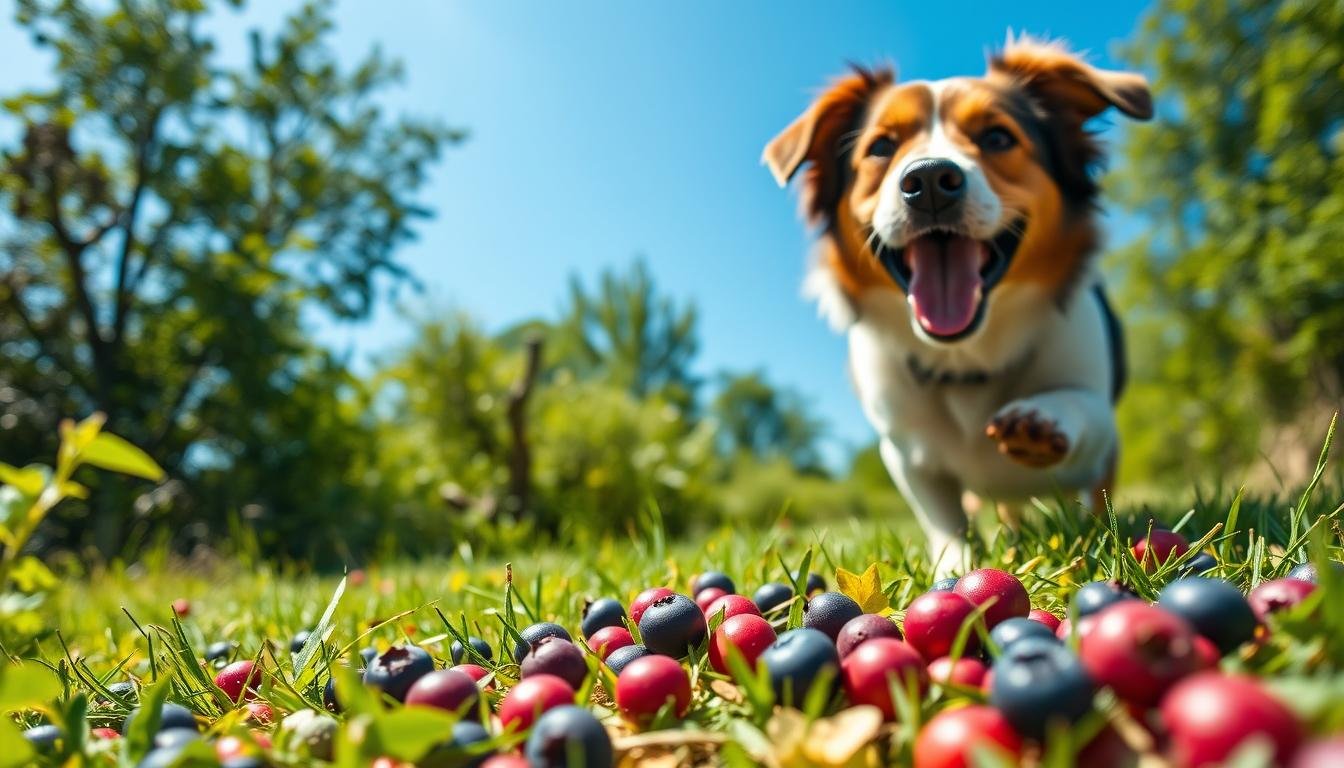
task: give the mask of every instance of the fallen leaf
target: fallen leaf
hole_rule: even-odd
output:
[[[864,613],[880,614],[890,609],[890,603],[882,588],[877,564],[873,563],[861,574],[856,574],[841,568],[836,569],[836,580],[838,591],[855,600],[860,606]]]

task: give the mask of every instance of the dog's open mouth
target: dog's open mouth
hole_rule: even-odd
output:
[[[977,240],[960,233],[943,230],[931,230],[911,239],[901,249],[880,245],[878,256],[887,271],[905,291],[916,320],[926,334],[941,341],[954,341],[973,333],[983,319],[986,297],[1007,271],[1019,243],[1025,223],[1019,221],[1009,225],[991,240]]]

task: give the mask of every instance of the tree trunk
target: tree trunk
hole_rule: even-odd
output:
[[[535,335],[525,340],[525,369],[508,394],[507,414],[511,438],[508,463],[509,471],[505,507],[516,520],[532,513],[531,506],[532,465],[530,444],[528,439],[526,406],[533,389],[540,365],[543,343],[541,336]]]

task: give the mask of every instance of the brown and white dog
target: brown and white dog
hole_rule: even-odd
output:
[[[890,70],[859,70],[835,83],[765,148],[763,161],[782,186],[804,166],[801,197],[805,217],[822,228],[818,262],[804,285],[828,321],[848,335],[852,379],[866,416],[878,433],[883,461],[924,528],[940,573],[956,572],[966,561],[964,493],[968,491],[1010,506],[1035,496],[1077,492],[1086,507],[1110,480],[1119,448],[1112,406],[1126,373],[1120,328],[1107,304],[1093,256],[1098,244],[1096,168],[1103,153],[1085,122],[1112,106],[1137,120],[1152,117],[1151,95],[1142,75],[1095,69],[1056,44],[1011,37],[983,76],[899,83]]]

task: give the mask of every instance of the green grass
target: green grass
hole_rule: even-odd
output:
[[[625,602],[647,586],[668,585],[685,592],[690,575],[709,567],[726,570],[747,594],[764,582],[786,580],[806,560],[833,585],[837,567],[859,572],[877,562],[884,591],[896,613],[932,583],[929,564],[911,527],[863,520],[815,528],[785,516],[768,530],[721,530],[693,541],[667,541],[652,515],[630,535],[580,550],[547,546],[502,559],[474,559],[466,546],[450,560],[370,566],[361,583],[346,582],[337,600],[341,577],[286,573],[242,559],[176,561],[161,555],[132,566],[112,565],[60,583],[40,609],[41,625],[28,632],[5,631],[6,655],[50,667],[62,683],[53,703],[44,700],[16,715],[21,728],[45,720],[72,723],[87,705],[92,726],[118,726],[129,702],[94,705],[106,683],[135,679],[144,698],[165,696],[193,708],[218,732],[247,730],[198,661],[209,642],[225,639],[238,643],[237,658],[256,658],[274,674],[262,693],[279,715],[305,707],[321,708],[321,689],[332,670],[361,647],[415,641],[445,660],[452,638],[465,630],[492,642],[497,688],[506,688],[518,674],[504,651],[512,632],[536,620],[556,620],[575,633],[585,597],[614,596]],[[1077,583],[1116,577],[1151,599],[1182,565],[1178,560],[1147,574],[1127,550],[1155,518],[1202,542],[1220,561],[1215,573],[1248,590],[1306,560],[1340,560],[1340,484],[1329,482],[1298,494],[1248,498],[1225,494],[1200,499],[1189,508],[1128,509],[1084,520],[1065,504],[1044,504],[1029,512],[1017,533],[985,521],[974,539],[979,565],[1010,570],[1023,578],[1035,605],[1062,614]],[[755,766],[767,758],[786,763],[820,744],[841,702],[810,701],[806,714],[775,711],[760,687],[748,684],[735,695],[698,655],[690,663],[698,682],[693,709],[686,719],[640,738],[655,745],[633,755],[670,754],[683,761]],[[1223,661],[1225,668],[1264,676],[1287,696],[1315,732],[1344,730],[1344,592],[1329,574],[1308,604],[1282,618],[1263,642]],[[385,752],[410,760],[444,736],[449,718],[386,708],[349,685],[340,689],[350,704],[337,739],[341,765],[360,765]],[[861,732],[859,756],[906,764],[920,722],[970,694],[934,689],[920,701],[902,701],[903,723],[868,733],[869,723],[846,722],[845,732]],[[1078,742],[1107,718],[1120,717],[1119,708],[1103,692],[1098,715],[1047,745],[1045,764],[1070,765]],[[294,632],[316,626],[330,607],[328,631],[307,651],[311,662],[302,670],[287,648]],[[133,765],[140,743],[104,748],[90,741],[83,748],[93,765]],[[295,739],[277,734],[270,760],[275,765],[319,764]],[[9,689],[17,674],[0,674],[0,701],[9,706],[23,698]],[[178,621],[169,605],[176,597],[190,600],[190,614]],[[608,716],[600,686],[588,692],[598,712]],[[636,743],[611,719],[621,745]],[[792,609],[778,621],[796,624],[801,612]],[[503,735],[498,745],[516,744],[518,736]]]

